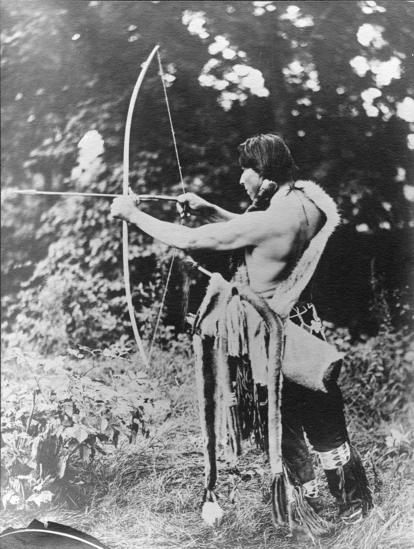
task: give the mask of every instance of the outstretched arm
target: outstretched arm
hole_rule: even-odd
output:
[[[112,217],[117,217],[135,225],[151,236],[171,246],[191,252],[201,250],[226,251],[262,244],[271,238],[273,245],[277,248],[277,238],[286,236],[286,228],[290,226],[291,222],[290,216],[285,216],[282,210],[276,217],[274,212],[254,212],[237,216],[229,221],[206,225],[196,228],[191,228],[161,221],[139,210],[131,197],[119,197],[114,200],[111,209]],[[281,252],[284,253],[282,242],[285,238],[280,238]]]

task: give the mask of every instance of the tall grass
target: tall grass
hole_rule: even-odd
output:
[[[331,549],[408,549],[414,547],[414,484],[413,439],[414,411],[410,402],[414,352],[408,335],[386,327],[377,337],[356,343],[352,342],[346,330],[332,331],[329,336],[347,355],[341,379],[351,439],[359,449],[374,491],[375,507],[363,523],[346,528],[335,522],[336,510],[319,467],[318,472],[323,494],[327,502],[325,516],[337,525],[331,538],[313,541],[304,534],[292,538],[288,529],[274,529],[271,516],[269,467],[263,454],[254,447],[246,444],[239,465],[240,475],[235,477],[221,461],[218,488],[224,518],[218,527],[212,528],[203,523],[201,513],[204,467],[191,353],[185,336],[168,350],[158,349],[154,355],[154,368],[151,374],[171,400],[171,409],[164,419],[150,426],[150,437],[139,436],[133,445],[123,442],[117,447],[108,447],[106,455],[99,456],[90,464],[75,460],[65,486],[61,486],[61,498],[48,507],[29,513],[6,511],[3,515],[2,526],[22,526],[34,517],[68,524],[91,534],[115,549],[160,548],[250,548],[263,549],[272,547],[305,549],[314,545]]]

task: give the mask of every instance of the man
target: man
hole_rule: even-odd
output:
[[[320,187],[309,181],[294,182],[293,173],[296,168],[289,149],[281,138],[273,133],[250,138],[239,147],[242,174],[240,182],[253,202],[245,214],[237,215],[212,204],[191,193],[182,194],[178,199],[181,209],[203,218],[207,224],[197,228],[190,228],[161,221],[137,209],[133,197],[120,197],[113,200],[112,215],[135,225],[148,234],[167,244],[189,252],[207,250],[232,252],[237,269],[233,280],[236,284],[227,295],[221,283],[210,293],[200,317],[208,315],[207,310],[214,301],[226,299],[228,307],[205,322],[214,327],[203,332],[203,325],[199,323],[200,350],[205,341],[212,341],[222,314],[254,316],[254,311],[247,314],[246,310],[252,305],[269,320],[261,325],[270,326],[269,307],[276,320],[271,338],[279,338],[283,352],[281,369],[283,373],[282,406],[282,455],[290,472],[300,484],[306,500],[317,514],[321,511],[321,501],[318,496],[314,470],[304,437],[303,429],[322,462],[331,492],[336,499],[341,517],[347,523],[357,523],[371,506],[372,502],[363,467],[355,450],[350,446],[345,424],[341,394],[336,382],[339,374],[341,356],[330,345],[306,331],[300,308],[295,307],[300,295],[311,278],[329,237],[339,222],[336,206]],[[278,398],[266,393],[272,389],[257,364],[266,359],[262,353],[241,381],[243,365],[236,366],[237,373],[219,374],[220,367],[201,366],[200,375],[215,381],[212,385],[205,381],[201,384],[202,412],[206,436],[210,441],[209,471],[214,470],[207,490],[214,503],[215,451],[210,448],[215,444],[217,423],[214,401],[207,402],[224,375],[230,376],[227,397],[237,401],[245,430],[260,432],[256,440],[264,438],[263,432],[268,433],[269,441],[266,446],[272,460],[271,450],[277,448],[277,428],[271,435],[268,425],[277,423],[277,411],[270,417],[270,405]],[[243,393],[236,388],[238,382],[250,387],[252,410],[250,416],[243,408]],[[214,361],[211,349],[218,345],[210,343],[211,350],[201,350],[202,360]],[[228,429],[238,430],[239,419],[227,419]],[[293,309],[302,327],[297,327],[288,317]],[[247,317],[240,333],[249,331],[252,320]],[[244,292],[243,306],[232,298]],[[320,322],[314,319],[310,325],[320,332]],[[269,404],[269,419],[263,415],[263,408]],[[275,378],[274,391],[282,382]],[[257,344],[251,336],[251,349]],[[231,360],[225,367],[231,372]],[[221,338],[230,339],[227,331]],[[248,287],[250,294],[240,290]],[[263,341],[269,338],[263,331]]]

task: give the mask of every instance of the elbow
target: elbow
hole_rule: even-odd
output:
[[[205,250],[219,250],[219,245],[215,238],[209,237],[204,236],[206,235],[200,235],[197,229],[188,228],[187,230],[182,232],[177,242],[176,247],[182,250],[190,253],[193,252]]]
[[[177,247],[182,250],[189,253],[192,252],[199,251],[204,249],[208,249],[208,246],[204,245],[199,241],[194,238],[188,237],[183,239],[182,238]]]
[[[188,252],[194,251],[200,249],[198,245],[198,239],[192,234],[194,229],[187,228],[181,227],[186,230],[181,231],[181,233],[176,240],[174,246],[179,249]]]

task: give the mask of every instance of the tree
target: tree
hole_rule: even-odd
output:
[[[409,223],[409,202],[404,194],[412,187],[412,152],[407,146],[412,96],[413,67],[408,61],[414,43],[408,22],[414,11],[410,2],[141,2],[71,2],[43,0],[36,3],[6,0],[2,4],[3,36],[2,97],[2,173],[5,186],[58,190],[120,192],[123,133],[128,102],[140,65],[160,38],[170,106],[187,188],[232,208],[236,197],[241,210],[247,204],[238,183],[237,145],[251,134],[277,130],[287,141],[300,168],[299,177],[317,179],[340,204],[349,238],[375,238],[405,230]],[[65,210],[64,201],[6,197],[3,212],[3,259],[4,293],[15,303],[21,281],[35,274],[26,291],[28,308],[49,276],[75,263],[78,283],[81,278],[88,288],[82,310],[89,308],[95,279],[99,278],[101,291],[96,306],[96,318],[102,304],[122,295],[118,266],[119,231],[106,220],[107,202],[78,201]],[[179,178],[162,89],[155,64],[150,67],[135,114],[131,146],[131,187],[142,192],[180,193]],[[144,314],[155,283],[161,278],[156,259],[165,255],[165,248],[135,232],[132,242],[132,256],[140,258],[140,269],[132,271],[136,288],[142,283],[138,308]],[[99,170],[88,178],[73,170],[77,162],[79,141],[89,131],[96,130],[105,142]],[[349,322],[331,298],[325,308],[337,310],[331,317],[338,322]],[[170,221],[177,219],[172,208],[150,209]],[[384,250],[379,247],[362,262],[384,258]],[[346,264],[354,259],[349,247],[344,258]],[[177,310],[175,299],[170,300],[169,311]],[[176,313],[171,313],[169,321],[178,322]],[[177,277],[173,282],[177,290],[181,284]],[[350,282],[358,283],[357,273]]]

